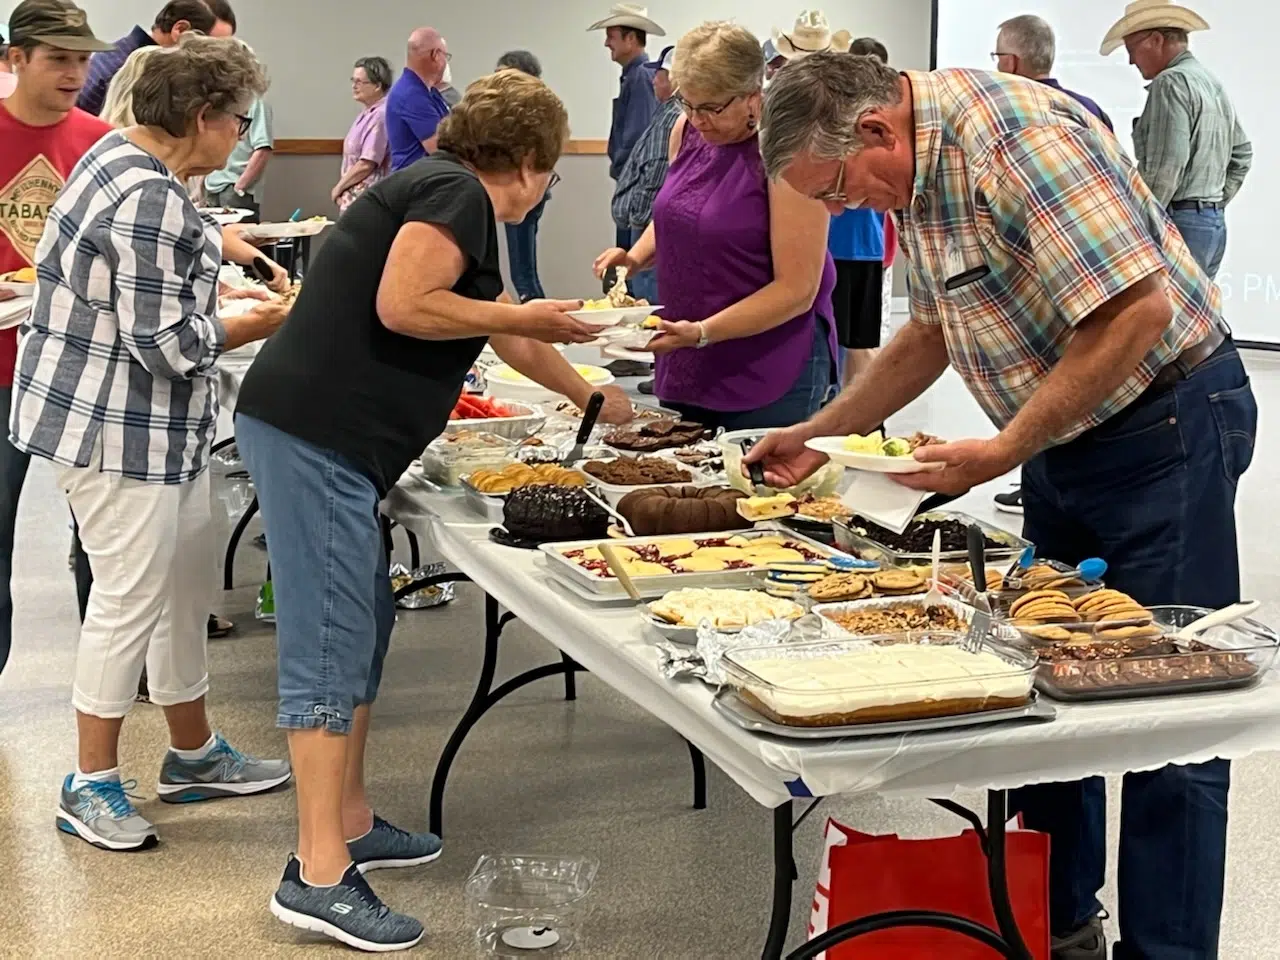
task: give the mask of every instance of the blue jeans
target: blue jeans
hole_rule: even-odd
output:
[[[372,481],[344,457],[305,442],[249,416],[235,416],[237,446],[254,482],[266,533],[276,609],[279,705],[276,725],[288,729],[326,728],[337,735],[350,732],[354,708],[375,700],[396,614],[378,511],[379,495]]]
[[[1024,534],[1047,557],[1073,564],[1095,555],[1109,562],[1108,584],[1147,604],[1181,603],[1216,608],[1240,600],[1239,569],[1234,508],[1237,483],[1252,459],[1258,409],[1235,346],[1229,340],[1175,387],[1154,388],[1125,410],[1073,442],[1038,455],[1023,468]],[[1229,762],[1218,760],[1125,775],[1123,784],[1119,860],[1120,942],[1114,946],[1114,960],[1212,960],[1217,957],[1225,865]],[[1050,897],[1052,931],[1059,937],[1080,927],[1101,908],[1096,895],[1104,883],[1106,859],[1105,785],[1098,777],[1077,783],[1034,785],[1014,792],[1014,808],[1023,811],[1025,826],[1051,834]]]
[[[726,431],[773,428],[790,426],[806,421],[822,408],[829,399],[837,382],[834,378],[834,365],[828,339],[829,323],[819,316],[815,322],[813,350],[795,382],[781,398],[759,409],[737,412],[717,411],[696,406],[672,403],[664,405],[679,412],[684,418],[701,423],[712,429],[722,428]]]
[[[521,303],[534,299],[544,299],[545,295],[539,278],[537,260],[537,238],[540,221],[549,197],[544,198],[520,224],[505,224],[511,279]]]
[[[637,299],[643,299],[654,305],[660,304],[656,269],[651,268],[640,272],[628,278],[628,287],[631,295]],[[630,234],[630,245],[628,249],[636,243],[644,233],[646,228],[632,228]]]
[[[16,449],[9,441],[8,423],[13,390],[12,386],[0,388],[0,413],[4,417],[0,430],[0,674],[4,669],[11,651],[13,606],[11,591],[12,564],[17,513],[21,493],[30,462],[29,455]]]
[[[1227,238],[1224,210],[1219,209],[1188,209],[1169,210],[1170,216],[1178,228],[1194,258],[1211,279],[1216,277],[1225,253]]]

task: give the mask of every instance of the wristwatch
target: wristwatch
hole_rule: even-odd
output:
[[[699,338],[696,345],[697,350],[709,346],[711,342],[708,335],[704,322],[699,321],[697,324],[699,332]]]

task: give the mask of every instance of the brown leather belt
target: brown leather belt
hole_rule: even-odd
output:
[[[1198,343],[1186,349],[1175,359],[1158,372],[1151,385],[1152,389],[1168,387],[1188,378],[1197,367],[1215,353],[1226,339],[1227,334],[1222,328],[1214,328],[1208,336]]]

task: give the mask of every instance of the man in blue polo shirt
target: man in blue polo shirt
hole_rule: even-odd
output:
[[[401,170],[435,150],[437,126],[449,111],[448,103],[436,87],[442,81],[450,58],[444,38],[434,28],[424,27],[414,31],[409,38],[405,69],[387,97],[385,119],[393,171]]]

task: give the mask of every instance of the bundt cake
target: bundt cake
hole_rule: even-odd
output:
[[[753,525],[741,518],[736,511],[736,502],[746,495],[727,487],[701,487],[684,486],[651,488],[630,492],[618,503],[617,510],[628,520],[637,536],[727,531],[748,528]]]
[[[503,524],[510,536],[531,541],[547,541],[589,539],[606,536],[610,518],[606,511],[580,488],[548,485],[532,485],[514,490],[505,502]]]

